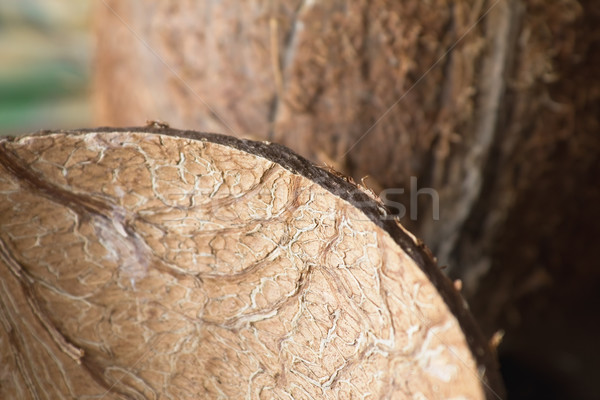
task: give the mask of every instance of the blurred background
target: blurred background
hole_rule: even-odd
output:
[[[106,3],[23,0],[0,2],[0,134],[20,134],[41,129],[63,129],[101,125],[143,125],[147,119],[162,119],[175,128],[205,130],[278,141],[318,163],[330,165],[359,181],[363,176],[376,193],[385,188],[407,188],[408,177],[419,176],[419,187],[434,187],[442,197],[439,222],[424,214],[417,220],[401,220],[431,247],[453,279],[462,279],[473,313],[489,339],[498,331],[506,333],[498,351],[509,399],[599,399],[600,352],[596,343],[599,329],[600,275],[596,241],[600,238],[600,76],[600,3],[596,0],[544,0],[355,2],[352,6],[333,0],[326,7],[314,2],[212,2],[110,1]],[[419,209],[428,210],[427,198]]]
[[[0,1],[0,134],[21,134],[41,129],[64,128],[73,128],[90,125],[91,117],[90,99],[91,65],[92,50],[90,0],[72,2],[32,0]]]

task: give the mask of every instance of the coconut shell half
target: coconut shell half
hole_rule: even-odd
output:
[[[318,167],[281,146],[218,135],[155,127],[46,132],[15,138],[0,138],[0,398],[5,399],[274,399],[492,399],[503,395],[495,360],[459,293],[437,267],[429,251],[392,218],[376,196],[339,175]]]

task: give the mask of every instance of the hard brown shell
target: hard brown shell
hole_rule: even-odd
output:
[[[317,167],[280,146],[210,134],[150,128],[131,129],[101,129],[73,132],[45,132],[31,136],[0,139],[0,398],[73,398],[182,399],[215,398],[349,399],[353,398],[472,399],[493,398],[501,389],[495,364],[459,294],[439,271],[428,252],[386,214],[382,204],[354,184]]]

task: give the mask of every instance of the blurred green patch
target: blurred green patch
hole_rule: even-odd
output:
[[[44,64],[25,68],[13,76],[9,77],[0,76],[0,105],[3,106],[9,104],[26,106],[36,101],[43,101],[59,97],[80,94],[87,84],[87,74],[75,65],[47,62]]]
[[[42,112],[52,103],[57,106],[70,98],[80,98],[84,103],[89,78],[88,74],[80,66],[51,61],[32,66],[25,66],[20,70],[9,76],[0,76],[0,124],[4,129],[17,128],[21,126],[26,127],[34,120],[45,119],[45,115],[35,115],[38,111]]]
[[[84,127],[91,121],[89,98],[91,39],[90,41],[89,1],[77,2],[50,2],[39,0],[24,0],[12,2],[0,2],[0,134],[19,134],[41,129]]]

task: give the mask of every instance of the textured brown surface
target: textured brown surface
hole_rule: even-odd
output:
[[[600,173],[600,76],[600,4],[597,0],[341,1],[271,1],[167,2],[134,0],[126,2],[107,1],[119,17],[101,3],[98,9],[98,58],[95,95],[98,105],[97,124],[139,124],[149,118],[161,118],[180,128],[212,130],[279,141],[313,160],[333,166],[358,180],[368,174],[367,183],[378,193],[383,188],[404,188],[403,204],[409,207],[410,176],[418,176],[418,187],[433,187],[440,196],[440,220],[433,220],[427,196],[420,196],[417,220],[405,218],[402,222],[428,244],[452,277],[461,279],[476,317],[490,337],[499,328],[507,332],[502,348],[544,376],[543,381],[558,382],[565,376],[571,395],[549,389],[557,398],[577,397],[584,386],[590,399],[600,398],[594,362],[600,355],[595,344],[596,321],[600,269],[596,268],[596,238],[600,237],[598,177]],[[155,52],[150,52],[137,39],[142,38]],[[352,147],[365,132],[369,132],[356,146]],[[173,69],[164,67],[157,55]]]
[[[433,187],[439,195],[440,220],[433,220],[428,196],[420,196],[418,219],[405,218],[405,224],[420,235],[455,276],[463,279],[468,294],[476,292],[480,280],[493,268],[502,268],[512,260],[512,248],[528,246],[515,238],[512,232],[525,230],[538,242],[548,232],[538,233],[539,221],[549,213],[535,210],[569,207],[569,200],[555,197],[542,182],[543,197],[530,201],[543,174],[575,179],[563,165],[578,171],[582,185],[595,175],[593,160],[600,147],[597,134],[598,85],[593,73],[599,11],[590,1],[562,0],[553,2],[512,0],[488,1],[327,1],[278,1],[164,2],[156,1],[108,2],[98,7],[96,85],[97,123],[112,125],[134,125],[149,119],[162,119],[179,128],[225,132],[242,137],[253,136],[287,145],[307,158],[330,165],[358,180],[367,175],[376,192],[385,188],[404,188],[403,204],[409,206],[410,176],[419,177],[419,187]],[[514,215],[521,220],[524,213],[532,216],[526,225],[509,219]],[[493,260],[506,256],[506,264]],[[582,82],[573,87],[573,78]]]
[[[482,399],[488,384],[501,394],[494,364],[458,294],[436,268],[429,256],[394,220],[381,221],[380,205],[361,189],[306,162],[281,147],[219,136],[148,128],[134,131],[47,132],[40,135],[0,140],[0,398],[66,398],[103,395],[107,398],[449,398]]]

